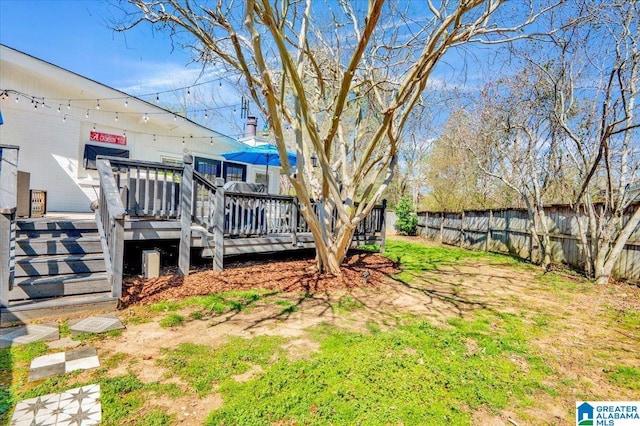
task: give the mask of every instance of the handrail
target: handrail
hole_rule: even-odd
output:
[[[7,145],[0,145],[0,305],[7,306],[8,302],[8,295],[13,286],[14,274],[15,250],[15,231],[17,204],[17,179],[18,157],[19,147]]]
[[[121,298],[122,290],[123,256],[124,252],[124,221],[126,213],[110,160],[103,158],[97,158],[96,165],[99,176],[100,190],[96,219],[103,249],[108,277],[112,287],[112,296]]]
[[[100,155],[95,158],[109,160],[112,166],[115,167],[120,165],[125,166],[138,166],[160,168],[176,171],[182,171],[184,166],[151,161],[129,159],[121,157],[100,156]]]

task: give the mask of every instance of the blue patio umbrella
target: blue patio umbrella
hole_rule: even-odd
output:
[[[266,165],[267,180],[268,178],[268,166],[279,166],[281,165],[277,147],[272,144],[266,144],[253,147],[248,147],[244,149],[221,154],[226,160],[240,162],[255,165]],[[296,154],[287,151],[288,162],[295,167],[296,163]]]

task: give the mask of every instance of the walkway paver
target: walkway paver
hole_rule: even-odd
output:
[[[11,421],[11,426],[44,425],[67,425],[86,426],[99,424],[101,420],[100,384],[94,384],[72,389],[60,393],[46,395],[21,401],[17,405]]]
[[[106,314],[99,316],[94,316],[78,320],[69,321],[69,328],[72,335],[75,335],[83,333],[101,333],[118,329],[124,329],[125,327],[115,314]]]
[[[0,348],[6,348],[16,344],[25,344],[38,341],[50,341],[59,339],[59,328],[56,322],[49,323],[37,324],[0,329]]]
[[[55,376],[59,376],[72,371],[82,369],[87,369],[99,367],[100,365],[96,349],[92,346],[71,351],[55,353],[38,357],[32,360],[30,368],[29,381],[33,381]]]

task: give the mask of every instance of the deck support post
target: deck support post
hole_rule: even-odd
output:
[[[116,246],[113,248],[112,271],[112,296],[119,299],[122,297],[123,260],[124,260],[124,218],[116,218],[115,221],[113,230],[114,234],[113,243]]]
[[[291,204],[292,208],[291,209],[290,232],[291,232],[292,245],[297,248],[297,241],[298,243],[297,235],[297,231],[298,225],[297,221],[298,217],[298,211],[297,198],[294,197]]]
[[[193,194],[193,155],[186,153],[183,159],[184,167],[181,180],[180,205],[181,229],[181,235],[179,248],[178,271],[181,276],[189,276],[190,261],[191,239],[192,210]]]
[[[380,227],[381,239],[380,249],[380,253],[384,253],[385,251],[386,235],[386,214],[387,200],[383,198],[382,203],[382,207],[381,220],[382,222]]]
[[[224,254],[224,241],[225,219],[225,192],[223,187],[224,183],[224,179],[220,178],[216,178],[215,184],[216,186],[215,201],[213,218],[214,216],[213,236],[214,244],[213,267],[214,271],[219,272],[223,270],[224,266],[223,260]]]

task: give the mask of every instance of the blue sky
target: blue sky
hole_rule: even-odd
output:
[[[113,87],[126,90],[147,85],[152,86],[169,75],[187,80],[192,78],[198,70],[197,66],[186,67],[189,57],[178,49],[171,51],[171,45],[164,34],[152,32],[150,28],[141,26],[124,33],[115,32],[109,28],[108,19],[114,13],[110,5],[100,0],[0,0],[0,43]]]

